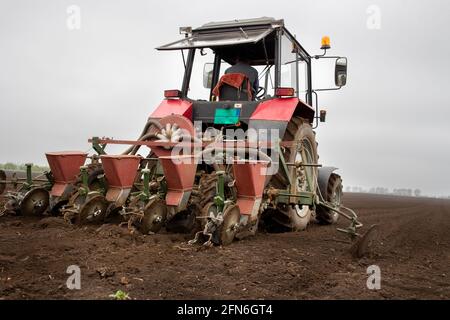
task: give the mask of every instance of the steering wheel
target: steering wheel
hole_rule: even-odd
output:
[[[258,89],[255,95],[255,99],[258,100],[262,100],[266,96],[266,92],[267,92],[266,88],[262,87],[258,87]]]

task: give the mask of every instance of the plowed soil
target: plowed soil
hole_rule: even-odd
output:
[[[225,247],[204,248],[187,246],[190,236],[174,234],[141,235],[136,233],[131,236],[127,229],[112,225],[78,227],[66,224],[62,218],[49,217],[45,219],[7,216],[0,218],[0,299],[109,299],[109,295],[119,290],[127,292],[132,299],[362,299],[450,299],[450,201],[424,198],[405,198],[359,194],[345,194],[345,204],[358,212],[366,228],[374,223],[379,225],[377,236],[365,258],[355,258],[350,254],[346,236],[335,231],[335,226],[311,225],[306,232],[276,234],[262,233]],[[78,265],[81,269],[81,290],[69,290],[66,286],[68,265]],[[381,290],[369,290],[366,285],[367,269],[371,265],[378,265],[381,271]],[[337,226],[346,227],[348,223],[341,218]]]

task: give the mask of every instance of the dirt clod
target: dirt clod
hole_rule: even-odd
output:
[[[115,275],[115,271],[108,269],[110,268],[104,267],[102,267],[96,270],[97,272],[100,276],[100,278],[106,278],[113,277]]]

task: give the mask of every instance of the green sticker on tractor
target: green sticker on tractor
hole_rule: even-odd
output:
[[[216,109],[215,114],[214,120],[214,124],[236,124],[239,122],[240,110],[241,109],[230,108],[228,109]]]

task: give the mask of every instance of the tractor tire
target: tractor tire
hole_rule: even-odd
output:
[[[88,167],[88,186],[91,192],[92,191],[98,191],[102,190],[100,181],[97,176],[104,175],[104,171],[100,164],[89,164]],[[74,189],[78,189],[78,187],[82,186],[82,179],[81,174],[78,174],[76,180],[74,184],[76,188]],[[72,195],[75,193],[74,191]]]
[[[101,168],[96,168],[91,172],[89,173],[88,180],[88,184],[90,191],[99,191],[102,189],[100,179],[99,181],[98,176],[103,175],[104,175],[104,170]]]
[[[327,191],[326,195],[321,195],[324,199],[328,203],[338,210],[340,209],[342,202],[343,189],[341,177],[338,174],[332,173],[328,181]],[[318,206],[316,210],[316,219],[319,224],[326,225],[332,224],[336,223],[340,215],[334,211],[322,206]]]
[[[207,215],[207,210],[204,209],[211,203],[213,203],[216,192],[217,176],[215,172],[211,173],[202,173],[198,183],[194,187],[191,195],[190,202],[187,209],[177,214],[167,223],[166,227],[167,231],[175,233],[195,233],[204,229],[207,221],[204,217]]]
[[[166,230],[171,233],[190,234],[197,230],[196,218],[196,214],[195,210],[193,210],[189,209],[179,212],[166,223]]]
[[[298,117],[293,117],[288,124],[283,140],[295,142],[299,144],[284,148],[283,153],[286,162],[293,163],[299,161],[310,164],[318,164],[317,144],[315,138],[315,134],[309,122],[305,119]],[[310,222],[315,213],[309,206],[289,205],[282,205],[277,208],[277,212],[271,215],[271,221],[278,225],[273,229],[282,230],[300,231],[305,229]],[[317,167],[311,167],[297,168],[294,166],[288,166],[288,173],[290,178],[293,183],[290,187],[290,193],[296,194],[300,191],[305,191],[314,192],[317,188],[317,181],[318,171]],[[277,188],[287,189],[287,184],[283,182],[282,173],[277,173],[271,180],[271,184]],[[307,175],[310,181],[308,183]]]
[[[61,200],[63,201],[58,201],[53,205],[51,207],[49,211],[52,216],[60,216],[62,212],[63,207],[68,204],[69,200]]]

